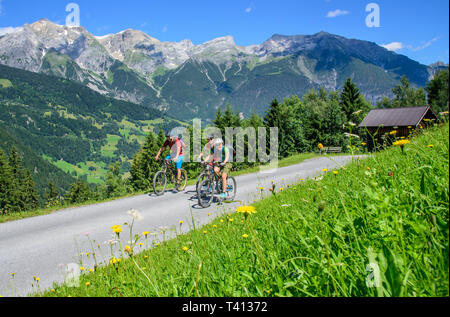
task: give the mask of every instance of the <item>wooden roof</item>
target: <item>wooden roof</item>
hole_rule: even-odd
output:
[[[429,111],[431,112],[433,117],[436,117],[429,106],[425,106],[421,107],[409,107],[403,108],[381,109],[377,109],[371,110],[364,120],[359,126],[362,127],[378,127],[382,125],[386,127],[398,127],[417,126],[425,117]]]

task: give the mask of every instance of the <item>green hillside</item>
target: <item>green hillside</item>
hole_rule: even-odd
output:
[[[0,123],[0,149],[9,154],[14,146],[21,155],[23,162],[25,168],[32,172],[36,190],[41,197],[42,197],[50,181],[53,181],[56,187],[63,190],[68,190],[70,186],[76,180],[69,174],[65,173],[39,156],[27,146],[23,145],[20,141],[10,136],[6,131],[4,126]]]
[[[37,157],[51,163],[70,175],[83,177],[92,183],[103,183],[108,164],[121,160],[125,170],[134,154],[138,151],[148,132],[160,127],[165,129],[171,126],[179,126],[179,122],[164,115],[156,109],[106,97],[80,84],[60,78],[25,71],[0,65],[0,126],[10,135],[9,144],[21,143],[17,148],[27,149]],[[39,173],[35,176],[37,183],[43,184],[50,176]],[[67,181],[61,181],[62,188],[67,188]]]

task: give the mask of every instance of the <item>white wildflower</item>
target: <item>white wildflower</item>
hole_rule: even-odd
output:
[[[127,213],[132,216],[134,220],[140,221],[144,219],[140,213],[139,211],[132,209],[127,212]]]

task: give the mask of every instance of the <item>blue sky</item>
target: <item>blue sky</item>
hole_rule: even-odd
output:
[[[80,6],[80,25],[95,35],[102,35],[119,32],[127,28],[138,29],[162,41],[179,41],[190,38],[197,45],[221,36],[232,35],[238,45],[260,44],[275,34],[291,35],[298,34],[315,34],[321,30],[346,37],[371,41],[425,64],[429,64],[438,61],[449,62],[449,0],[308,0],[280,0],[276,1],[258,0],[229,0],[225,1],[211,0],[170,0],[166,1],[146,0],[111,1],[101,0],[75,0],[71,1],[57,0],[0,0],[0,35],[13,27],[19,27],[26,23],[32,23],[42,18],[46,18],[58,24],[65,24],[67,13],[64,8],[72,1]],[[380,26],[369,28],[366,24],[366,17],[371,13],[366,11],[366,6],[371,3],[376,3],[380,11]]]

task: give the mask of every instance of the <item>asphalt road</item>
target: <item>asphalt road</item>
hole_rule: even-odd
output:
[[[25,296],[39,289],[44,290],[52,287],[54,282],[59,283],[63,282],[67,265],[73,263],[81,263],[87,269],[94,267],[94,258],[85,254],[95,251],[98,262],[109,261],[111,254],[110,245],[106,242],[114,238],[111,228],[114,225],[121,225],[123,230],[121,237],[123,247],[129,240],[129,229],[123,226],[125,222],[131,223],[132,217],[126,212],[131,209],[138,210],[144,219],[134,222],[133,232],[140,234],[145,231],[156,233],[148,238],[157,240],[173,238],[178,233],[190,231],[195,223],[196,228],[207,224],[217,217],[227,213],[232,213],[240,203],[250,203],[261,198],[260,187],[269,188],[273,180],[279,187],[296,183],[301,179],[319,176],[324,168],[332,169],[341,167],[353,159],[349,156],[338,156],[333,158],[321,157],[308,160],[300,164],[269,171],[236,177],[238,190],[235,203],[219,205],[215,204],[206,209],[199,208],[194,186],[188,187],[185,192],[175,194],[171,191],[167,191],[164,196],[143,195],[82,207],[66,209],[47,215],[0,224],[0,296]],[[39,277],[39,282],[34,281],[33,276]],[[180,227],[180,219],[183,223]]]

